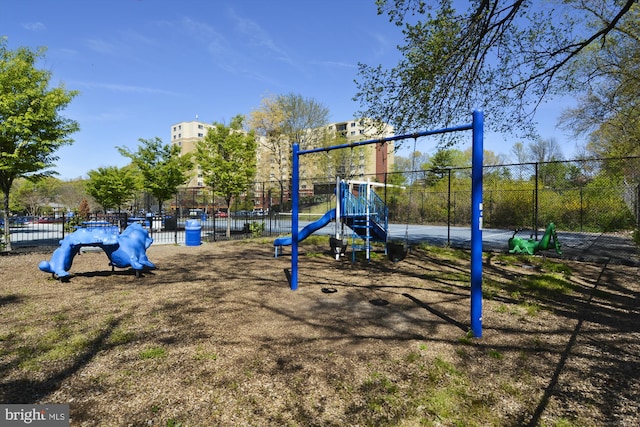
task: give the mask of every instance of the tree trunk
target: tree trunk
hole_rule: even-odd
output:
[[[226,236],[230,241],[231,235],[231,206],[232,196],[231,196],[227,198],[226,199],[228,210],[227,221]]]

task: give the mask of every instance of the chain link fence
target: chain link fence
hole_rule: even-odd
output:
[[[483,172],[483,229],[519,230],[536,238],[551,221],[560,232],[587,233],[597,236],[597,242],[589,250],[596,252],[604,247],[618,245],[622,237],[628,251],[637,251],[631,240],[633,231],[638,229],[640,222],[640,157],[595,159],[539,163],[527,163],[485,166]],[[140,222],[146,227],[157,244],[185,244],[185,222],[195,220],[201,228],[201,239],[205,242],[256,237],[272,237],[291,233],[291,191],[289,181],[256,182],[228,206],[226,200],[205,187],[180,189],[173,200],[165,203],[161,210],[147,195],[145,212],[104,214],[94,214],[80,221],[64,214],[58,217],[36,218],[10,223],[13,248],[20,251],[54,247],[84,221],[106,221],[123,229],[132,222]],[[389,207],[389,223],[454,227],[471,227],[471,167],[408,171],[385,174],[384,180],[387,185],[376,190]],[[335,199],[331,190],[336,179],[323,178],[302,178],[299,191],[301,220],[313,221],[335,206]],[[380,181],[380,176],[359,176],[358,180]]]

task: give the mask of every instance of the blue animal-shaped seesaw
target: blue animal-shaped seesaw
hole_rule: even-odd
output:
[[[83,246],[101,247],[106,254],[113,271],[115,267],[122,268],[130,267],[135,270],[137,278],[145,267],[152,269],[156,266],[147,258],[146,250],[154,241],[140,223],[132,223],[120,234],[117,226],[92,227],[80,228],[60,241],[60,247],[55,250],[50,261],[42,261],[38,264],[41,271],[51,273],[60,280],[67,278],[74,258]]]

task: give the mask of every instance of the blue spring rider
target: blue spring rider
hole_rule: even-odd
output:
[[[51,273],[60,280],[67,278],[74,258],[83,246],[99,247],[104,251],[108,258],[113,271],[115,267],[122,268],[130,267],[135,270],[137,278],[145,267],[153,269],[155,265],[147,258],[146,251],[154,241],[140,223],[132,223],[120,235],[118,226],[81,227],[60,241],[60,247],[55,250],[50,261],[43,260],[39,264],[39,269],[44,272]]]

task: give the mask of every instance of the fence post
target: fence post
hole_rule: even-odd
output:
[[[178,212],[179,212],[178,205],[179,199],[178,192],[176,192],[175,197],[175,209],[173,212],[173,216],[175,220],[174,235],[174,244],[177,245],[178,243],[178,223],[179,219]],[[186,236],[185,234],[185,238],[186,240]]]
[[[538,200],[539,202],[538,196],[538,192],[539,166],[539,162],[535,162],[535,167],[534,192],[533,220],[533,226],[532,226],[534,234],[536,241],[538,238]]]
[[[451,240],[450,236],[451,232],[451,168],[449,168],[448,171],[448,187],[447,210],[447,244],[450,248],[451,244]]]
[[[636,207],[636,228],[637,226],[640,230],[640,184],[638,184],[637,188]]]
[[[583,230],[583,222],[584,210],[583,197],[584,190],[582,186],[580,188],[580,217],[579,215],[580,221],[580,232],[584,231]]]

